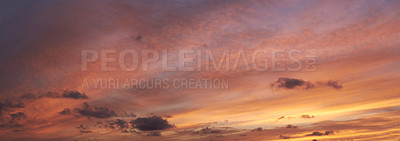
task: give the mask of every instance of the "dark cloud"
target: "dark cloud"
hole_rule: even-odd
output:
[[[118,120],[113,120],[109,121],[109,127],[115,129],[115,128],[118,129],[125,129],[129,128],[129,126],[128,122],[125,122],[127,121],[120,119],[116,119]]]
[[[86,99],[88,98],[85,93],[81,93],[77,91],[64,90],[63,94],[61,96],[60,94],[56,92],[38,93],[35,94],[31,93],[27,93],[20,96],[14,97],[10,97],[6,99],[0,100],[0,113],[1,113],[5,110],[9,109],[10,108],[24,108],[25,103],[30,102],[33,100],[36,100],[42,98],[63,98],[82,99]]]
[[[81,93],[77,91],[73,91],[65,90],[62,95],[63,98],[67,98],[78,99],[86,99],[88,98],[85,93]]]
[[[323,135],[334,135],[334,131],[325,131],[325,134]]]
[[[19,120],[23,118],[26,118],[25,114],[22,112],[17,112],[19,113],[10,114],[11,118],[11,120]]]
[[[150,117],[138,118],[130,122],[132,126],[138,129],[143,131],[154,130],[162,130],[167,129],[175,127],[174,126],[168,123],[168,121],[164,119],[160,116],[152,116]]]
[[[123,120],[119,119],[116,119],[118,120],[114,123],[120,128],[123,129],[128,127],[129,126],[127,122]]]
[[[29,93],[21,95],[20,98],[26,100],[33,100],[43,98],[59,98],[61,97],[59,93],[55,92],[48,92],[46,93],[39,93],[35,94]]]
[[[308,118],[314,118],[316,116],[311,116],[308,114],[304,115],[301,115],[301,119],[302,118],[310,119]]]
[[[313,134],[308,134],[305,136],[317,136],[330,135],[334,135],[334,131],[325,131],[324,133],[316,131],[316,132],[311,133]]]
[[[94,133],[92,131],[88,130],[86,126],[82,125],[78,126],[80,127],[75,127],[78,128],[80,134],[81,132],[81,134]]]
[[[84,102],[82,108],[76,108],[75,110],[80,114],[86,116],[98,118],[109,118],[117,115],[115,113],[114,111],[109,109],[105,107],[90,107],[90,105],[86,102]]]
[[[49,98],[64,98],[81,99],[86,99],[88,98],[86,94],[75,90],[64,90],[61,94],[57,92],[38,93],[36,94],[28,93],[21,96],[19,97],[22,99],[28,99],[26,100],[32,99]]]
[[[277,81],[273,83],[273,85],[279,88],[285,88],[292,89],[296,87],[302,86],[306,83],[305,82],[304,80],[291,78],[282,77],[277,80]]]
[[[325,82],[323,81],[318,81],[314,83],[300,79],[283,77],[279,77],[277,81],[271,84],[271,87],[288,89],[301,88],[305,89],[309,89],[314,88],[318,86],[328,86],[336,89],[340,89],[343,87],[338,81],[330,80]]]
[[[0,115],[3,111],[4,110],[5,110],[9,108],[22,108],[24,107],[24,103],[20,100],[13,100],[7,99],[3,101],[0,101]]]
[[[60,98],[61,97],[59,93],[55,92],[46,92],[48,93],[41,94],[40,93],[39,98]]]
[[[36,99],[37,98],[36,95],[35,95],[31,93],[28,93],[21,96],[22,99]]]
[[[98,121],[97,122],[95,126],[100,125],[102,126],[97,126],[101,128],[103,127],[106,128],[121,130],[124,132],[125,130],[128,131],[132,129],[130,125],[126,120],[122,119],[118,119],[114,120],[113,119],[109,120],[105,120],[104,122]]]
[[[67,115],[71,113],[70,109],[69,108],[65,108],[63,111],[59,112],[61,115]]]
[[[75,127],[79,129],[86,130],[87,129],[85,125],[80,125],[79,127]]]
[[[78,128],[79,132],[79,133],[84,134],[88,133],[92,133],[92,131],[88,130],[86,126],[82,125],[78,126],[80,127],[75,127]]]
[[[326,82],[326,85],[330,86],[336,89],[341,89],[343,87],[342,84],[341,84],[337,81],[329,80],[331,81]]]
[[[31,93],[27,93],[20,96],[14,97],[10,97],[6,99],[0,100],[0,113],[1,113],[5,110],[12,108],[24,108],[25,103],[42,98],[63,98],[82,99],[86,99],[88,98],[85,93],[81,93],[77,91],[75,91],[65,90],[62,95],[56,92],[38,93],[35,94]]]
[[[27,120],[27,117],[25,113],[23,112],[15,112],[17,113],[12,113],[8,115],[10,116],[6,118],[2,118],[4,119],[0,120],[1,124],[2,122],[1,127],[6,127],[10,129],[16,130],[20,130],[21,133],[23,129],[24,131],[25,124]],[[7,116],[3,116],[5,117]]]
[[[250,131],[258,131],[259,132],[263,130],[263,128],[261,127],[259,127]]]
[[[0,103],[0,109],[3,109],[8,107],[13,108],[23,108],[24,106],[23,102],[19,100],[11,100],[7,99],[1,102]]]
[[[139,41],[143,38],[142,35],[139,34],[136,38],[136,39],[134,40]]]
[[[325,134],[317,131],[315,132],[313,132],[312,134],[308,134],[305,136],[321,136]]]
[[[288,128],[298,128],[298,126],[294,126],[294,125],[289,124],[285,127]]]

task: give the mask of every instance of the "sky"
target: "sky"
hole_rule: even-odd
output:
[[[4,1],[0,2],[0,66],[0,137],[4,140],[180,140],[208,141],[255,140],[331,141],[338,140],[386,140],[391,141],[400,139],[400,55],[400,2],[395,0],[285,0],[281,1],[233,0],[102,0],[95,1],[39,0],[34,1],[24,0]],[[263,66],[266,60],[267,70],[260,70]],[[215,67],[224,58],[220,69]]]

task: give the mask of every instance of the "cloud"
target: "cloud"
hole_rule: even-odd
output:
[[[91,131],[86,129],[88,128],[83,125],[78,126],[80,127],[76,127],[79,129],[79,133],[83,134],[92,133],[94,132]]]
[[[22,94],[21,99],[36,99],[37,98],[36,95],[35,95],[31,93],[28,93],[23,95]]]
[[[61,94],[57,92],[50,92],[50,91],[46,93],[36,93],[38,94],[29,93],[21,95],[19,98],[25,100],[33,100],[43,98],[64,98],[81,99],[88,99],[88,96],[84,93],[78,92],[80,91],[72,90],[64,90]]]
[[[289,124],[285,127],[288,128],[298,128],[298,126],[294,126],[294,125]]]
[[[334,133],[334,131],[325,131],[325,134],[323,135],[333,135]]]
[[[45,93],[39,93],[35,94],[31,93],[24,94],[20,96],[20,99],[27,100],[33,100],[43,98],[59,98],[61,97],[59,93],[55,92],[49,92]]]
[[[142,35],[139,34],[135,39],[137,41],[141,41],[142,37],[143,39]]]
[[[311,133],[313,134],[308,134],[305,136],[317,136],[330,135],[334,135],[334,131],[325,131],[324,133],[316,131],[316,132]]]
[[[198,134],[200,133],[201,134],[218,133],[221,133],[221,131],[219,130],[212,129],[208,127],[202,129],[199,131],[193,133]],[[262,131],[262,128],[261,129]]]
[[[284,119],[288,119],[301,118],[308,119],[316,117],[313,115],[305,114],[298,117],[290,116],[284,117],[286,116],[282,116],[276,119],[276,121],[283,120]]]
[[[238,8],[233,9],[228,5],[216,5],[210,1],[208,5],[197,8],[201,4],[206,2],[197,2],[193,4],[182,2],[143,2],[138,1],[130,5],[123,3],[81,4],[77,3],[45,4],[26,5],[29,9],[40,10],[36,13],[25,10],[21,10],[27,14],[32,13],[39,16],[18,16],[26,14],[13,14],[18,8],[11,8],[11,14],[3,14],[9,19],[16,18],[25,21],[33,20],[37,22],[17,22],[23,24],[11,24],[2,28],[10,29],[18,29],[30,32],[2,32],[6,38],[2,40],[8,47],[2,50],[5,56],[2,60],[7,68],[5,72],[22,71],[7,77],[8,73],[3,73],[5,78],[1,87],[12,89],[16,91],[23,91],[36,88],[40,90],[45,89],[70,88],[79,85],[78,81],[85,77],[106,77],[130,76],[136,78],[150,75],[168,78],[174,75],[164,75],[151,72],[139,73],[114,73],[108,74],[93,72],[84,73],[79,71],[80,67],[79,60],[79,50],[86,49],[99,41],[106,41],[106,48],[117,46],[121,44],[132,44],[131,49],[149,48],[153,46],[172,49],[176,46],[190,47],[203,45],[211,48],[227,42],[227,46],[220,46],[223,50],[228,46],[236,50],[238,45],[247,49],[270,46],[282,49],[288,49],[293,48],[298,49],[318,47],[319,53],[327,52],[334,58],[342,56],[336,52],[342,52],[348,46],[357,46],[356,48],[365,48],[359,44],[369,41],[364,45],[374,47],[376,43],[384,43],[383,47],[397,41],[390,42],[391,37],[396,38],[398,28],[390,24],[379,24],[380,19],[366,24],[355,21],[350,21],[348,15],[362,18],[367,14],[358,11],[370,11],[365,9],[377,10],[379,15],[380,9],[387,9],[381,4],[373,5],[363,2],[364,7],[356,7],[351,6],[359,4],[353,2],[348,5],[343,5],[333,2],[316,4],[299,2],[293,3],[284,3],[277,5],[263,5],[256,3],[242,4],[249,7],[231,5]],[[118,110],[140,111],[144,113],[157,112],[168,114],[183,113],[172,120],[183,125],[189,125],[197,123],[230,119],[257,120],[262,117],[271,117],[278,114],[282,109],[288,109],[287,113],[294,113],[302,109],[325,110],[325,106],[329,111],[331,105],[337,106],[338,101],[344,105],[353,100],[356,106],[361,101],[364,105],[370,99],[375,101],[374,97],[368,97],[363,92],[370,89],[353,89],[350,95],[343,97],[346,93],[336,95],[322,91],[325,95],[313,95],[308,93],[297,97],[283,98],[279,95],[273,96],[272,100],[258,97],[258,93],[263,96],[268,93],[250,86],[259,84],[250,80],[250,72],[240,81],[248,84],[238,88],[232,85],[235,91],[211,93],[207,91],[200,95],[204,91],[185,91],[179,92],[168,90],[178,95],[171,95],[161,96],[151,93],[133,99],[126,94],[122,94],[118,91],[98,90],[92,100],[98,102],[114,103],[112,99],[120,97],[122,100],[115,104],[113,108],[122,108]],[[325,68],[317,68],[325,76],[337,76],[338,80],[343,72],[350,75],[359,72],[343,66],[344,70],[331,70],[324,72]],[[277,38],[267,38],[256,36],[252,33],[244,34],[249,29],[257,31],[262,30],[274,30],[276,25]],[[30,111],[34,115],[43,111],[42,107],[51,107],[59,102],[58,100],[43,101],[43,105],[34,106]],[[125,33],[136,36],[140,33],[144,35],[140,42],[125,42]],[[398,23],[398,13],[380,13],[384,15],[392,15],[393,19],[385,17],[381,20],[388,19],[395,22],[384,22],[394,24]],[[55,30],[64,30],[68,33],[56,38],[54,32],[41,32]],[[13,28],[16,27],[24,27],[24,23],[38,25],[43,28]],[[311,33],[298,36],[305,38],[296,38],[298,33],[304,32],[300,28],[305,28]],[[282,22],[299,24],[299,31],[291,25],[283,26]],[[50,9],[46,6],[54,7],[61,5],[68,5],[72,11],[58,7]],[[251,102],[254,99],[262,99],[266,106]],[[318,63],[325,63],[325,56],[318,54]],[[83,17],[87,17],[81,26],[74,27],[81,24],[69,24],[78,22]],[[60,104],[53,113],[58,114],[64,107]],[[333,5],[332,9],[343,8],[336,11],[319,5]],[[255,78],[264,80],[270,76],[263,74]],[[18,46],[27,47],[31,42],[34,49],[27,50]],[[20,36],[32,40],[28,42],[18,40]],[[360,71],[362,75],[370,77],[376,73],[364,73]],[[382,92],[383,97],[389,99],[391,95],[385,95],[388,90]],[[351,11],[356,14],[343,14],[339,11]],[[54,131],[49,136],[58,136],[60,132]],[[50,114],[42,117],[48,120],[52,120]],[[319,78],[318,73],[312,73],[312,78]],[[361,30],[357,36],[351,36],[353,32]],[[354,26],[354,28],[346,28],[343,23]],[[333,99],[328,102],[326,95],[335,95],[328,99]],[[332,21],[340,21],[337,23],[325,20],[333,19],[328,17],[335,17]],[[73,13],[84,13],[80,16],[74,16]],[[73,50],[68,43],[75,43]],[[248,42],[252,43],[249,48],[245,48]],[[205,14],[199,13],[199,11],[210,11]],[[244,15],[237,15],[234,11],[238,11]],[[266,19],[277,19],[266,23]],[[300,75],[307,74],[299,72],[292,72]],[[89,38],[100,39],[92,42]],[[390,32],[380,32],[391,28]],[[59,136],[69,136],[66,132]],[[93,36],[85,33],[93,33],[98,36]],[[47,41],[45,37],[54,37]],[[238,100],[232,103],[230,98]],[[303,134],[312,133],[312,129]],[[221,9],[216,9],[220,6],[227,8]],[[270,9],[280,9],[283,11],[276,11]],[[358,98],[364,94],[366,98]],[[342,31],[332,33],[332,30]],[[116,93],[111,96],[106,93]],[[196,7],[197,11],[190,11]],[[79,44],[82,40],[86,44]],[[295,88],[302,88],[304,84]],[[66,35],[66,38],[57,38]],[[185,75],[180,72],[176,75]],[[53,20],[40,20],[42,19],[55,19]],[[153,27],[158,29],[150,31]],[[337,49],[331,47],[344,47]],[[257,116],[259,112],[264,115]],[[151,38],[151,43],[146,41]],[[353,77],[357,82],[358,77]],[[184,7],[188,4],[192,7]],[[60,10],[62,17],[53,15],[60,15]],[[100,15],[98,11],[104,11]],[[159,91],[164,95],[165,91]],[[109,26],[115,24],[120,26]],[[101,31],[100,33],[90,31]],[[354,62],[356,60],[345,60]],[[35,81],[30,83],[24,81]],[[165,24],[172,21],[172,24]],[[91,11],[96,15],[91,15]],[[231,94],[226,96],[221,94]],[[137,101],[137,105],[132,105]],[[75,107],[70,107],[72,111]],[[341,112],[336,115],[341,116]],[[47,17],[48,13],[52,16]],[[327,115],[326,119],[331,118]],[[314,7],[305,7],[309,5]],[[317,45],[313,44],[315,40]],[[304,76],[299,78],[308,78]],[[375,38],[379,36],[383,38]],[[212,113],[220,113],[216,115]]]
[[[64,90],[62,95],[56,92],[38,93],[35,94],[31,93],[27,93],[20,96],[14,97],[10,97],[6,99],[0,101],[0,113],[1,113],[5,110],[9,109],[10,108],[24,108],[26,103],[28,102],[32,102],[33,100],[37,100],[43,98],[63,98],[82,99],[86,99],[88,98],[85,93],[81,93],[77,91],[73,90],[72,91],[68,90]]]
[[[168,121],[164,119],[160,116],[152,116],[150,117],[138,118],[134,120],[131,121],[132,126],[138,129],[143,131],[154,130],[163,130],[171,128],[175,127],[174,126],[168,123]]]
[[[343,87],[342,84],[341,84],[337,81],[329,80],[331,81],[326,82],[326,85],[330,86],[336,89],[341,89]]]
[[[250,131],[258,131],[259,132],[263,130],[263,128],[261,127],[259,127]]]
[[[81,93],[77,91],[73,91],[65,90],[62,95],[63,98],[67,98],[78,99],[86,99],[88,98],[85,93]]]
[[[313,132],[312,134],[308,134],[305,136],[321,136],[325,134],[317,131],[315,132]]]
[[[70,109],[69,108],[65,108],[63,111],[59,112],[61,115],[67,115],[71,113]]]
[[[84,103],[82,108],[76,108],[75,110],[80,114],[86,116],[98,118],[109,118],[117,115],[115,113],[114,111],[109,109],[105,107],[90,107],[90,105],[86,102]]]
[[[61,97],[59,93],[55,92],[48,92],[44,94],[39,94],[38,98],[44,98],[42,97],[49,98],[60,98]]]
[[[0,120],[1,124],[1,127],[6,127],[11,129],[12,128],[18,128],[15,130],[21,130],[21,131],[25,128],[25,124],[27,120],[27,117],[25,113],[23,112],[15,112],[17,113],[13,113],[9,114],[9,117],[4,116],[2,120]]]
[[[20,99],[25,99],[27,100],[32,99],[49,98],[64,98],[81,99],[88,99],[88,96],[84,93],[78,92],[80,91],[72,90],[64,90],[61,94],[57,92],[50,92],[50,91],[46,93],[39,93],[35,94],[31,93],[23,94],[24,95],[20,96]]]
[[[301,119],[302,118],[310,119],[308,118],[314,118],[316,116],[311,116],[308,114],[304,115],[301,115]]]
[[[125,122],[127,121],[120,119],[115,120],[117,121],[112,120],[109,124],[109,127],[113,128],[124,129],[129,128],[129,126],[128,122]]]
[[[22,101],[18,100],[11,100],[7,99],[3,101],[0,101],[0,113],[4,110],[8,108],[22,108],[24,107],[24,103],[23,105]]]
[[[326,81],[321,81],[313,82],[307,81],[300,79],[283,77],[279,77],[277,81],[271,84],[271,87],[277,88],[292,89],[298,88],[309,89],[315,88],[318,86],[328,86],[336,89],[340,89],[344,86],[337,81],[331,80],[324,82]]]
[[[19,120],[23,118],[26,118],[25,114],[22,112],[17,112],[19,113],[10,114],[11,118],[11,120]]]
[[[277,81],[273,83],[273,86],[275,86],[279,88],[282,88],[293,89],[293,88],[305,85],[306,82],[304,80],[292,78],[291,78],[282,77],[277,80]]]

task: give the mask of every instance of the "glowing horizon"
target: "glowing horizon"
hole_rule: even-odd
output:
[[[400,140],[400,100],[399,96],[400,88],[400,47],[400,2],[392,0],[358,1],[309,0],[289,1],[267,1],[155,0],[83,1],[5,1],[0,1],[1,70],[0,131],[1,140],[228,140],[372,140]]]

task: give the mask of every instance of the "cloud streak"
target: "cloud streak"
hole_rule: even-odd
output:
[[[99,118],[108,118],[112,117],[117,116],[115,112],[106,107],[95,107],[97,106],[91,107],[86,101],[84,104],[83,102],[82,108],[76,108],[75,110],[80,114],[84,116]]]
[[[292,89],[301,88],[306,90],[315,88],[323,86],[327,86],[331,87],[335,89],[340,89],[344,86],[337,81],[332,80],[326,81],[321,81],[313,82],[307,81],[300,79],[283,77],[279,77],[277,81],[271,84],[271,87],[276,88],[288,89]]]

